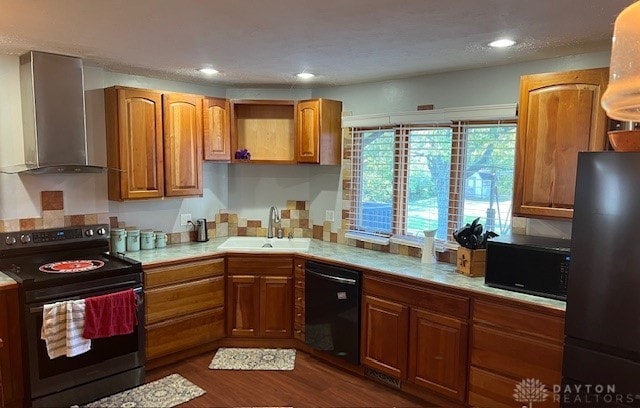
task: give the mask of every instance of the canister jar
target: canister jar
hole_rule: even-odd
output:
[[[148,249],[154,249],[156,245],[155,244],[155,235],[154,231],[149,229],[150,230],[142,230],[140,233],[140,245],[141,249],[145,250]]]
[[[111,252],[118,253],[124,253],[126,246],[126,233],[125,229],[121,228],[113,228],[110,230]]]
[[[167,243],[167,234],[161,231],[155,231],[156,243],[156,248],[162,248],[166,247]]]
[[[130,228],[132,229],[127,228],[126,231],[127,235],[126,240],[127,251],[132,252],[140,250],[140,230],[136,228]]]

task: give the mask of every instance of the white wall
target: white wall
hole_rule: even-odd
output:
[[[336,166],[233,165],[204,163],[204,196],[200,198],[171,198],[120,203],[107,201],[106,175],[58,175],[24,176],[0,174],[0,219],[40,217],[40,190],[64,190],[65,215],[108,212],[131,225],[168,231],[182,231],[187,228],[179,226],[179,214],[189,213],[194,217],[212,219],[221,208],[236,212],[245,218],[267,220],[267,209],[272,205],[284,207],[287,200],[307,200],[311,202],[311,223],[322,224],[326,210],[334,210],[339,221],[341,209],[341,191],[340,168]],[[103,87],[119,85],[226,97],[232,99],[291,99],[296,100],[320,97],[343,100],[343,110],[358,114],[383,113],[415,110],[417,105],[432,104],[437,108],[510,103],[517,102],[519,77],[524,74],[608,66],[609,52],[600,52],[552,59],[373,83],[315,89],[285,88],[225,88],[162,80],[109,72],[97,67],[85,66],[85,82],[87,93],[87,126],[90,158],[97,164],[106,165]],[[0,55],[0,167],[20,163],[23,156],[18,57]],[[533,234],[570,236],[570,223],[534,220],[527,220],[527,229]]]
[[[315,98],[321,97],[343,101],[343,111],[350,111],[353,115],[410,111],[415,111],[418,105],[434,104],[436,108],[458,107],[512,103],[518,102],[519,76],[527,74],[609,66],[610,51],[596,53],[586,54],[514,64],[451,72],[398,80],[325,88],[314,89],[312,95]]]

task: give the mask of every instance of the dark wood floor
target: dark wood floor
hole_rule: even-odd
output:
[[[194,357],[179,363],[156,369],[147,373],[146,381],[149,382],[174,373],[178,373],[205,390],[206,394],[180,406],[183,407],[294,407],[298,408],[315,407],[427,407],[426,403],[368,379],[356,376],[327,364],[303,352],[298,350],[294,371],[251,371],[209,370],[208,366],[214,353]]]

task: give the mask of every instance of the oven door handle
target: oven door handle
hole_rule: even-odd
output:
[[[143,288],[141,287],[137,287],[133,289],[134,293],[136,296],[136,308],[138,308],[142,305],[143,301],[143,298],[142,294]],[[32,314],[37,313],[41,313],[43,310],[43,306],[36,306],[38,307],[33,307],[28,310]],[[65,299],[68,300],[75,300],[73,299]]]

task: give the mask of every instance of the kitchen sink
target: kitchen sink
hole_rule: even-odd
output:
[[[225,242],[218,246],[219,249],[238,250],[249,250],[275,252],[280,251],[304,251],[308,250],[310,242],[310,238],[291,238],[293,239],[284,238],[280,239],[276,238],[254,237],[229,237]]]

